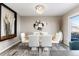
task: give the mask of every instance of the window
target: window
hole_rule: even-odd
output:
[[[75,16],[71,17],[71,41],[75,41],[74,40],[76,41],[79,40],[79,15],[77,16]]]

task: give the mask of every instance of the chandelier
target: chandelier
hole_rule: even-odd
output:
[[[35,20],[37,21],[33,24],[33,27],[37,30],[42,31],[43,28],[45,24],[39,20]]]
[[[35,8],[36,13],[40,15],[44,13],[45,9],[46,8],[42,5],[36,5]]]
[[[42,21],[38,20],[36,20],[36,21],[33,25],[33,27],[37,30],[42,31],[42,29],[43,29],[45,25]],[[35,10],[38,15],[42,15],[44,13],[45,9],[46,8],[42,5],[36,5],[35,8]]]

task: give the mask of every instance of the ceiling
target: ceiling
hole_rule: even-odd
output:
[[[43,3],[45,4],[42,3],[40,4],[45,6],[45,12],[41,15],[44,16],[62,16],[63,15],[72,9],[79,5],[79,4],[75,3]],[[5,3],[5,5],[9,6],[11,8],[16,11],[19,15],[24,16],[38,16],[38,15],[35,11],[35,6],[39,4],[40,3]]]

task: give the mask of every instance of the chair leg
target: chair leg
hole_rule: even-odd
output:
[[[38,54],[38,49],[35,47],[32,47],[31,49],[33,57],[34,56],[38,55],[37,52]]]
[[[49,56],[50,55],[50,51],[48,47],[45,47],[43,50],[43,55],[45,56]]]
[[[42,50],[43,49],[39,48],[39,56],[43,55],[42,54]]]
[[[46,52],[47,51],[49,51],[49,48],[46,47],[42,50]]]

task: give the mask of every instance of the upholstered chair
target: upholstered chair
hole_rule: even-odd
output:
[[[27,33],[21,33],[21,41],[24,45],[27,44],[28,46],[29,40],[28,35],[25,34]]]
[[[32,50],[36,50],[37,48],[38,46],[39,48],[39,36],[35,35],[29,35],[29,47],[33,48],[32,49]]]
[[[63,36],[62,32],[58,32],[58,34],[57,32],[55,36],[52,40],[52,43],[56,44],[57,47],[62,40],[63,38]]]
[[[43,35],[42,37],[41,35],[40,42],[41,47],[44,47],[43,51],[48,51],[52,46],[52,36],[50,35]]]

